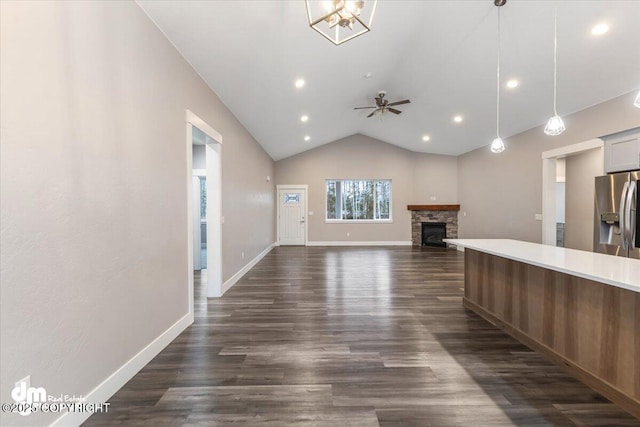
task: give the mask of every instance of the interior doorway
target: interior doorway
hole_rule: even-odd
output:
[[[565,212],[566,200],[566,158],[559,158],[556,162],[556,246],[561,247],[565,247],[565,232],[566,216]]]
[[[206,296],[211,297],[220,297],[222,293],[222,244],[221,175],[222,136],[206,123],[187,109],[186,113],[187,131],[187,168],[188,172],[187,183],[187,225],[187,252],[189,313],[193,316],[194,310],[194,271],[199,270],[203,281],[206,281]]]
[[[542,243],[547,245],[558,246],[558,229],[559,199],[558,190],[559,162],[565,162],[565,178],[567,174],[566,169],[571,167],[566,163],[569,157],[572,161],[578,154],[590,153],[602,156],[604,144],[603,140],[597,138],[595,139],[548,151],[542,153],[543,206],[542,229]],[[565,181],[565,207],[564,211],[565,215],[564,237],[562,242],[565,247],[576,246],[567,240],[570,234],[581,236],[580,233],[572,233],[568,224],[570,212],[578,212],[587,219],[587,215],[593,215],[593,196],[583,196],[593,189],[594,183],[592,177],[588,179],[581,179],[575,180],[581,187],[574,190],[569,190],[569,186]],[[575,204],[569,199],[575,195],[576,200],[585,201],[589,206],[584,205],[577,209],[571,209]],[[602,162],[599,170],[593,170],[589,173],[596,176],[604,174],[604,163]],[[589,219],[573,221],[581,224]],[[590,250],[579,247],[573,247],[577,249]],[[572,167],[571,170],[579,170]]]
[[[307,185],[277,185],[278,196],[277,213],[277,227],[278,241],[279,245],[306,245],[307,241],[307,232],[308,228],[307,221]]]

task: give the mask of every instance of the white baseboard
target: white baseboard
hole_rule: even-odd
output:
[[[308,241],[306,246],[412,246],[412,241]]]
[[[222,295],[232,287],[237,282],[252,268],[265,256],[278,244],[274,243],[267,247],[264,251],[259,254],[231,277],[223,283],[222,288]]]
[[[110,398],[145,366],[193,322],[193,313],[187,313],[164,332],[150,343],[85,396],[86,402],[91,403],[105,403]],[[52,423],[50,427],[75,426],[79,426],[93,414],[90,412],[66,412]]]

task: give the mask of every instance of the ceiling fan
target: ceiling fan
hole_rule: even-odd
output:
[[[379,91],[378,96],[374,98],[376,102],[376,106],[362,107],[355,107],[354,110],[365,109],[375,109],[366,118],[372,117],[374,114],[378,113],[382,114],[388,111],[395,114],[399,114],[403,111],[401,111],[392,107],[399,105],[410,103],[410,100],[406,99],[406,100],[391,102],[391,103],[386,99],[384,99],[387,91]]]

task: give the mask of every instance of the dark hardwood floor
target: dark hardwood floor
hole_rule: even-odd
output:
[[[205,299],[203,282],[197,278],[196,321],[112,398],[109,413],[92,415],[85,426],[135,425],[160,426],[264,425],[347,426],[546,426],[640,426],[639,421],[478,316],[462,308],[463,256],[458,251],[404,247],[392,248],[343,248],[277,247],[220,299]]]

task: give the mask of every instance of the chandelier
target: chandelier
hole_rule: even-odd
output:
[[[358,36],[370,31],[375,11],[377,0],[367,0],[366,5],[364,0],[305,0],[308,16],[310,26],[337,46]]]

